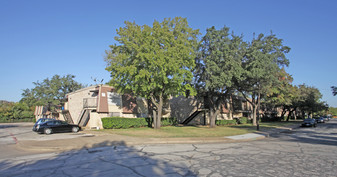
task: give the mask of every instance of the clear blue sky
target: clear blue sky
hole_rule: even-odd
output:
[[[0,0],[0,59],[1,63],[0,76],[0,100],[19,101],[23,89],[34,87],[33,82],[39,81],[57,74],[61,75],[72,74],[76,76],[75,80],[84,84],[95,84],[91,77],[103,79],[106,83],[109,79],[109,74],[105,69],[106,64],[104,60],[105,50],[109,49],[109,45],[114,44],[114,38],[117,28],[124,26],[124,21],[134,21],[140,25],[152,25],[154,20],[161,21],[165,18],[179,16],[187,18],[189,24],[192,28],[197,29],[204,35],[207,28],[214,26],[219,29],[225,25],[229,27],[237,34],[243,34],[246,40],[250,40],[254,32],[267,34],[271,31],[284,40],[284,44],[291,47],[291,51],[287,56],[290,60],[290,65],[287,71],[293,76],[295,85],[302,84],[313,86],[319,89],[323,95],[322,101],[327,101],[330,106],[337,107],[337,97],[333,97],[330,88],[333,85],[337,86],[337,67],[337,0],[285,0],[281,1],[259,0],[223,0],[219,1],[177,0],[163,1],[159,0],[147,1],[136,0],[132,1],[95,0]]]

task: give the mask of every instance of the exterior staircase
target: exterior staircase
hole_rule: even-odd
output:
[[[183,125],[187,125],[189,123],[196,117],[201,113],[205,111],[206,110],[198,110],[193,113],[186,119],[182,122]]]
[[[80,116],[78,124],[79,126],[84,127],[86,126],[90,118],[90,110],[88,109],[83,109],[80,114]]]
[[[62,113],[66,122],[68,122],[70,124],[74,124],[74,123],[69,111],[67,110],[63,110]]]

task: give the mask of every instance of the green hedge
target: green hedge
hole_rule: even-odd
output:
[[[109,117],[105,118],[102,118],[103,128],[106,129],[124,129],[128,128],[147,127],[152,127],[153,119],[151,118],[131,118],[113,117]],[[166,126],[175,125],[177,124],[177,120],[174,118],[162,118],[161,121],[161,126]]]
[[[173,126],[178,124],[178,122],[176,118],[162,118],[161,121],[161,126]]]
[[[139,127],[143,127],[148,126],[148,123],[145,118],[128,118],[114,117],[110,117],[108,118],[102,118],[103,128],[106,129],[118,129],[122,128]]]
[[[216,120],[216,124],[217,126],[230,125],[235,125],[237,123],[235,119],[231,120]]]
[[[240,124],[247,124],[249,120],[248,119],[247,117],[242,117],[238,120],[240,120]]]

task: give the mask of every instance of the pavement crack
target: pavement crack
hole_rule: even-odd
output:
[[[121,164],[106,160],[102,158],[97,158],[104,162],[116,165],[116,166],[120,166],[126,168],[130,170],[134,173],[140,176],[145,177],[147,177],[139,173],[135,170],[134,170],[132,166],[128,166]],[[140,165],[138,166],[142,166],[144,165]]]

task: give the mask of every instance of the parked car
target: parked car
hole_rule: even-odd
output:
[[[75,132],[75,133],[81,130],[81,129],[82,128],[77,125],[72,124],[68,124],[67,122],[59,120],[51,120],[44,122],[40,124],[34,125],[33,130],[34,131],[38,133],[42,133],[49,134],[61,132]]]
[[[325,121],[323,117],[320,117],[316,118],[317,123],[325,123]]]
[[[322,118],[326,121],[329,121],[330,119],[329,118],[325,116],[325,117]]]
[[[304,127],[316,127],[317,125],[317,123],[315,119],[307,118],[309,119],[305,119],[302,123],[301,126]]]
[[[36,125],[41,124],[47,121],[56,120],[52,118],[41,118],[37,120],[35,124]],[[34,127],[35,127],[35,126],[34,125]]]

